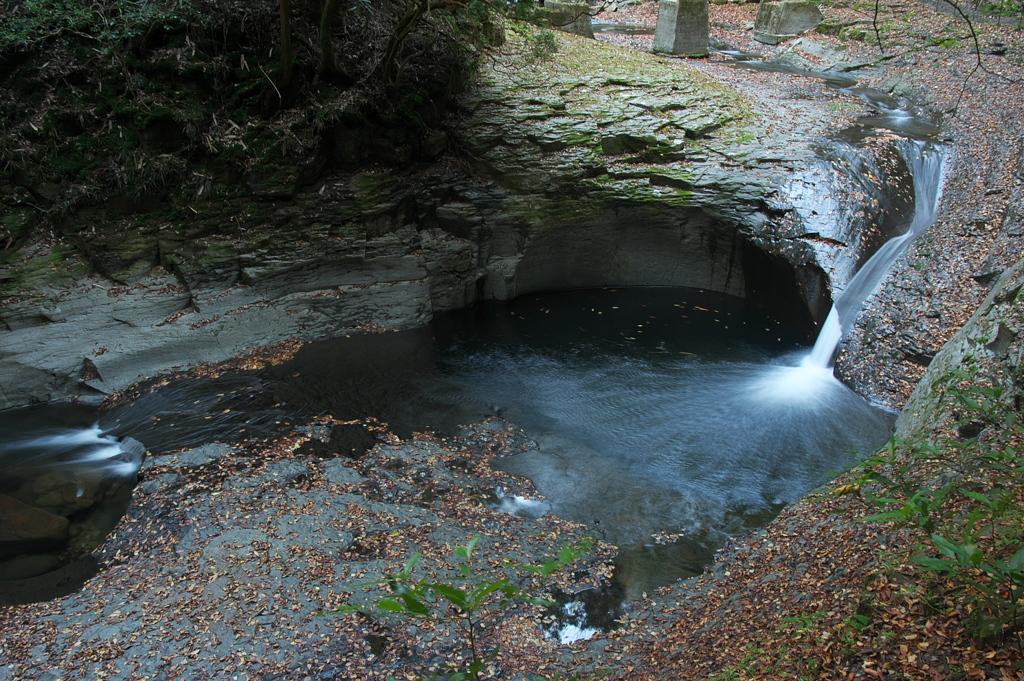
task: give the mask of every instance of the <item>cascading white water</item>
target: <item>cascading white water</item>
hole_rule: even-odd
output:
[[[514,338],[541,346],[509,350],[499,345],[474,353],[452,353],[445,367],[447,378],[429,377],[439,390],[395,407],[395,414],[415,413],[416,428],[437,426],[426,415],[439,401],[458,424],[472,421],[460,415],[477,404],[501,405],[506,415],[536,435],[539,447],[495,465],[529,477],[549,498],[543,503],[507,495],[494,507],[530,517],[550,510],[598,527],[608,539],[644,552],[656,535],[677,536],[671,565],[644,568],[652,575],[634,578],[631,589],[643,592],[679,576],[682,569],[698,573],[723,537],[760,523],[853,460],[857,452],[872,451],[890,435],[892,415],[870,406],[833,376],[832,363],[841,338],[897,257],[935,218],[942,172],[942,147],[907,141],[903,144],[914,181],[915,215],[906,231],[883,246],[851,279],[830,313],[813,350],[796,359],[791,354],[782,359],[746,336],[714,335],[716,329],[735,331],[748,323],[720,302],[698,305],[672,301],[656,311],[648,308],[650,295],[632,305],[586,304],[582,309],[602,330],[550,350],[542,345],[554,337],[548,301],[539,308],[536,327],[513,328],[508,323],[525,318],[503,312],[500,327]],[[147,392],[118,412],[104,415],[119,441],[95,424],[26,437],[27,430],[17,423],[20,440],[4,449],[5,421],[0,413],[0,471],[6,460],[25,467],[38,467],[49,455],[54,465],[104,471],[111,477],[134,475],[142,461],[143,446],[126,435],[141,437],[149,446],[177,447],[275,426],[287,419],[282,406],[306,399],[313,392],[304,387],[270,386],[262,377],[242,376],[229,386],[204,381]],[[315,371],[282,370],[281,377],[318,376],[333,400],[310,411],[334,414],[356,408],[337,396],[341,384],[352,384],[359,404],[366,402],[369,383],[380,384],[382,395],[415,393],[395,376],[382,380],[372,361],[360,361],[347,344],[344,361],[317,362]],[[667,332],[662,341],[645,347],[654,319],[704,318],[690,338]],[[885,113],[874,123],[891,130],[913,129],[916,118],[876,97],[871,104]],[[435,368],[416,351],[405,365],[389,350],[378,360],[402,375]],[[640,315],[624,326],[609,325],[622,308]],[[773,322],[755,323],[779,342]],[[323,366],[343,366],[339,379],[325,374]],[[566,324],[577,330],[582,316],[566,316]],[[14,488],[14,476],[0,475],[0,481]]]
[[[889,240],[856,272],[842,292],[837,296],[812,349],[799,358],[796,366],[774,366],[752,374],[749,395],[761,404],[787,404],[794,407],[812,404],[839,403],[849,390],[833,374],[834,360],[844,332],[852,327],[865,302],[876,289],[897,259],[921,233],[935,221],[939,203],[943,171],[944,151],[941,146],[927,142],[905,140],[900,147],[913,177],[914,197],[914,214],[905,232]]]
[[[140,468],[144,454],[141,444],[131,438],[120,440],[108,434],[97,423],[89,427],[60,429],[31,438],[4,443],[0,448],[0,468],[8,478],[36,469],[67,468],[84,467],[97,474],[115,477],[127,477],[135,474]]]
[[[834,304],[828,314],[822,326],[814,346],[801,362],[801,366],[808,368],[819,368],[827,370],[831,367],[833,358],[842,336],[842,330],[839,319],[839,312]]]
[[[913,219],[904,233],[887,241],[858,271],[836,299],[812,350],[802,361],[802,366],[810,368],[831,368],[844,331],[851,328],[868,297],[874,292],[895,261],[923,231],[933,223],[937,213],[941,191],[944,151],[941,146],[926,142],[906,141],[901,147],[913,177],[915,204]]]

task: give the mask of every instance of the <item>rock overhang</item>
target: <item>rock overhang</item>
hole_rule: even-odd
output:
[[[10,331],[0,338],[0,407],[77,396],[95,399],[170,368],[226,359],[251,347],[291,338],[315,340],[371,327],[406,328],[427,323],[434,312],[460,308],[482,299],[508,299],[528,292],[595,285],[683,285],[763,298],[781,276],[793,300],[821,318],[827,308],[831,273],[822,263],[821,231],[804,227],[792,195],[794,176],[825,163],[814,148],[828,112],[816,112],[787,126],[772,126],[768,109],[679,61],[561,34],[551,61],[533,62],[516,57],[481,74],[478,87],[467,93],[452,133],[454,152],[433,163],[391,168],[375,165],[356,171],[331,170],[294,196],[223,208],[211,221],[233,210],[248,223],[238,235],[218,236],[212,223],[203,239],[174,239],[170,229],[159,242],[159,259],[125,269],[128,281],[114,282],[71,265],[63,277],[34,283],[32,293],[2,312]],[[843,181],[821,172],[819,192],[841,191]],[[514,33],[509,50],[526,39]],[[38,310],[71,312],[39,317]]]

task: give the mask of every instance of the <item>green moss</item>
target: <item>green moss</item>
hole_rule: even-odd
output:
[[[248,231],[245,238],[271,245],[282,236],[265,214],[273,199],[289,197],[302,182],[317,143],[328,131],[333,135],[335,155],[346,130],[360,144],[352,148],[353,165],[382,160],[366,150],[401,146],[434,122],[436,104],[449,96],[450,79],[418,82],[392,94],[387,108],[349,106],[350,87],[324,78],[314,96],[304,89],[296,109],[255,122],[276,65],[262,31],[244,32],[228,21],[219,34],[189,28],[190,46],[171,55],[165,49],[184,46],[185,22],[164,5],[168,15],[144,25],[169,36],[159,51],[145,45],[146,35],[127,25],[118,28],[123,40],[105,44],[100,58],[93,42],[68,35],[60,56],[75,55],[79,68],[48,83],[42,70],[43,54],[7,81],[28,110],[45,103],[50,110],[42,125],[10,102],[3,103],[6,119],[37,145],[26,165],[43,175],[42,182],[63,189],[51,214],[73,217],[77,209],[111,203],[161,204],[159,210],[124,225],[112,211],[108,219],[126,234],[93,243],[97,259],[115,271],[134,272],[135,263],[232,257],[233,247],[224,240],[240,221]],[[686,180],[673,175],[672,186],[651,186],[649,166],[699,150],[681,126],[663,133],[623,133],[640,141],[601,158],[603,131],[576,130],[572,123],[588,120],[587,106],[600,107],[614,93],[623,103],[648,88],[674,92],[717,116],[707,129],[718,126],[718,140],[753,136],[740,125],[749,108],[737,93],[674,61],[559,33],[556,49],[543,64],[518,63],[514,77],[489,75],[502,102],[536,99],[540,119],[564,125],[544,152],[539,174],[552,181],[540,191],[563,192],[571,187],[574,199],[554,202],[539,219],[576,218],[606,209],[611,201],[660,201],[679,206],[691,200]],[[359,173],[351,179],[351,215],[371,214],[387,203],[397,186],[388,173]],[[4,216],[2,228],[12,235],[29,223],[31,212]],[[605,165],[625,161],[635,166],[633,175],[603,172]],[[517,38],[522,48],[538,29],[521,26]],[[667,122],[690,104],[654,112]],[[606,108],[610,123],[621,123],[629,117]],[[531,168],[509,170],[509,175],[530,179]],[[536,191],[536,184],[525,183],[524,191]],[[207,247],[196,236],[212,237]]]
[[[0,291],[7,293],[15,293],[36,290],[69,282],[86,275],[91,269],[70,246],[56,245],[39,255],[32,257],[23,257],[20,261],[9,268],[0,276]]]

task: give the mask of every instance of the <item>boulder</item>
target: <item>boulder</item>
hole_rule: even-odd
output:
[[[59,560],[57,556],[52,554],[36,554],[32,555],[24,555],[8,560],[0,561],[0,581],[7,581],[27,579],[53,571],[59,566]]]
[[[105,483],[103,472],[82,467],[52,468],[12,493],[12,496],[18,501],[59,516],[67,516],[90,507],[98,501],[110,486]]]
[[[68,537],[68,519],[31,506],[7,495],[0,495],[0,559],[36,551],[42,551],[60,546],[65,543]]]
[[[753,36],[755,40],[767,44],[776,45],[786,40],[814,29],[823,21],[823,16],[815,2],[785,0],[780,2],[761,0],[755,22]]]

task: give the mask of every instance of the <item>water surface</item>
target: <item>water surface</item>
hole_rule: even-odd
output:
[[[31,419],[8,418],[1,464],[11,469],[39,463],[47,450],[54,466],[67,465],[68,457],[94,457],[98,466],[119,467],[114,438],[135,437],[156,453],[214,441],[274,435],[324,413],[343,420],[377,417],[403,437],[428,429],[446,435],[495,413],[523,428],[538,447],[494,463],[497,467],[530,478],[546,498],[544,510],[589,524],[598,536],[623,548],[619,569],[630,595],[700,571],[728,536],[768,522],[779,510],[887,440],[893,415],[873,407],[835,380],[827,369],[798,366],[815,332],[805,313],[794,309],[769,317],[739,299],[691,288],[588,289],[528,296],[506,304],[489,304],[439,316],[430,327],[403,332],[345,338],[307,345],[283,365],[207,378],[177,380],[146,391],[110,410],[98,412],[66,405],[34,411]],[[42,446],[57,433],[65,448]],[[74,436],[90,439],[84,450]]]

